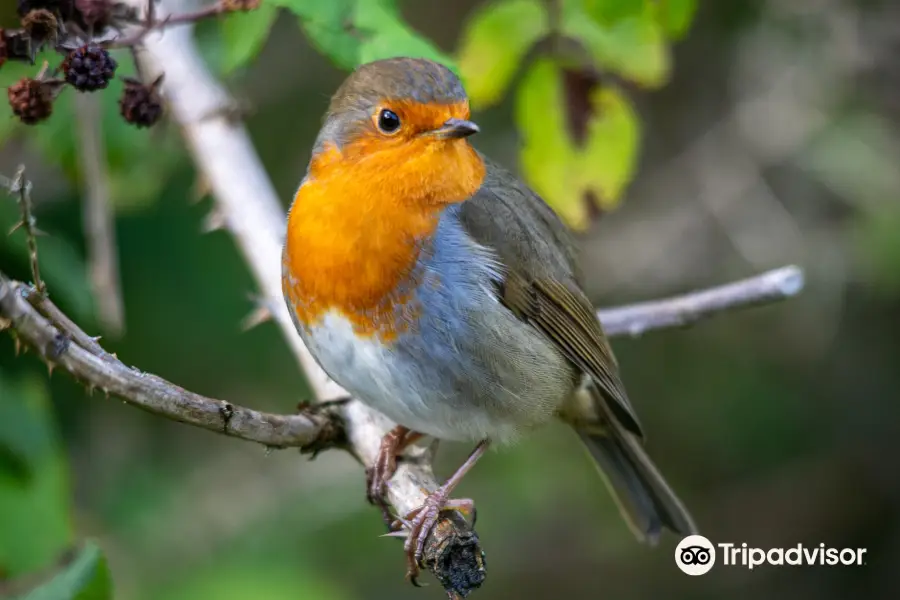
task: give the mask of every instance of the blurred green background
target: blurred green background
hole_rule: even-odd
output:
[[[805,267],[808,286],[796,300],[614,344],[632,398],[649,434],[649,451],[690,508],[707,538],[768,548],[804,544],[868,548],[865,567],[715,568],[705,577],[687,577],[675,568],[673,536],[652,550],[635,543],[571,432],[555,425],[482,461],[459,489],[476,500],[489,577],[476,598],[895,598],[900,546],[900,207],[900,7],[893,1],[806,0],[799,2],[735,0],[701,3],[685,36],[671,45],[671,74],[654,86],[609,75],[632,102],[639,127],[632,174],[626,156],[620,171],[571,190],[555,190],[563,211],[590,189],[605,210],[576,210],[588,289],[598,306],[647,299],[735,279],[791,262]],[[107,558],[118,598],[128,600],[442,598],[438,585],[420,591],[404,583],[401,545],[385,538],[378,512],[365,503],[362,470],[346,455],[329,451],[314,462],[162,420],[85,390],[62,373],[51,376],[32,353],[16,358],[12,339],[4,334],[0,349],[0,580],[44,569],[76,540],[94,538]],[[275,412],[287,412],[308,395],[301,373],[274,323],[241,332],[240,322],[252,309],[253,282],[227,233],[200,234],[211,200],[192,201],[197,180],[173,123],[138,133],[117,120],[111,90],[106,127],[125,313],[125,333],[103,341],[125,361],[198,392]],[[286,206],[304,171],[322,111],[345,73],[310,45],[295,16],[280,10],[258,56],[226,75],[230,90],[253,107],[246,124]],[[87,275],[78,154],[70,105],[59,104],[51,121],[24,132],[0,114],[0,173],[12,175],[20,162],[28,165],[40,227],[51,234],[39,240],[43,269],[54,300],[90,332],[102,333]],[[530,165],[539,180],[541,159],[521,152],[523,101],[511,92],[474,116],[483,128],[475,145],[512,169]],[[462,33],[483,2],[401,1],[404,22],[449,55],[458,56]],[[201,44],[216,69],[227,70],[241,26],[212,22],[198,28]],[[0,270],[28,281],[23,234],[0,238]],[[558,127],[560,106],[535,104],[526,112],[531,126]],[[435,469],[445,477],[471,448],[444,443]],[[0,232],[17,222],[17,209],[12,198],[0,201]],[[7,64],[0,73],[7,84],[31,69]],[[13,6],[3,6],[0,19],[14,21]]]

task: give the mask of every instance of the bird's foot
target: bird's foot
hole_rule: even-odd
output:
[[[388,536],[405,538],[404,546],[407,562],[406,578],[414,585],[418,587],[418,576],[428,537],[438,522],[441,512],[447,510],[455,510],[467,517],[474,514],[475,509],[473,499],[449,499],[452,487],[445,485],[428,495],[423,504],[402,518],[397,518],[391,525],[392,532]]]
[[[474,502],[469,499],[450,499],[450,495],[465,475],[488,449],[491,440],[485,439],[479,443],[466,460],[443,485],[428,495],[423,504],[402,518],[395,519],[390,525],[391,532],[387,536],[405,538],[404,547],[407,559],[407,577],[414,585],[418,586],[417,578],[420,570],[420,565],[428,538],[438,521],[442,510],[456,510],[467,516],[474,513]]]
[[[412,443],[419,439],[421,435],[402,426],[397,426],[382,437],[380,447],[374,465],[366,471],[367,498],[370,503],[381,508],[386,523],[390,523],[393,519],[390,514],[388,503],[385,498],[387,483],[396,472],[398,456]]]

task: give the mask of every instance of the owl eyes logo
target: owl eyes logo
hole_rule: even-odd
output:
[[[692,535],[683,539],[678,545],[675,550],[675,558],[676,564],[682,572],[692,576],[702,575],[708,572],[715,564],[715,549],[712,543],[708,539],[703,536],[697,535]]]
[[[682,550],[681,555],[681,562],[687,565],[705,565],[711,560],[710,550],[701,546],[690,546]]]

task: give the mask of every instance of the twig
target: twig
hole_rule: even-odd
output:
[[[146,0],[145,19],[138,31],[131,35],[109,41],[106,45],[113,48],[133,47],[142,43],[147,35],[153,31],[167,28],[172,26],[193,24],[206,19],[234,12],[252,10],[258,7],[259,1],[254,2],[249,0],[243,3],[235,2],[220,1],[196,10],[177,14],[169,14],[161,19],[156,17],[155,0]]]
[[[41,277],[40,272],[36,239],[40,232],[37,228],[34,216],[31,195],[31,184],[25,177],[25,166],[21,165],[17,170],[16,174],[12,180],[5,177],[0,176],[0,184],[8,189],[11,194],[17,194],[21,215],[21,219],[9,233],[11,234],[19,228],[23,227],[26,234],[33,283],[37,292],[42,296],[46,294],[46,287]]]
[[[104,350],[97,341],[101,338],[89,336],[51,301],[46,296],[29,292],[23,295],[47,320],[67,335],[76,343],[96,356],[105,360],[113,360],[115,357]]]
[[[68,330],[52,322],[39,312],[26,298],[31,292],[30,286],[10,280],[0,271],[0,322],[14,331],[20,340],[37,351],[49,366],[59,365],[84,383],[90,392],[99,387],[104,393],[119,396],[130,404],[157,415],[212,431],[277,448],[292,447],[306,448],[321,444],[338,442],[340,438],[339,421],[329,417],[328,411],[315,411],[292,415],[277,415],[255,411],[232,403],[195,394],[152,374],[127,366],[111,354],[98,355],[94,350],[81,346],[77,340],[92,339],[67,318]],[[43,301],[58,311],[48,298]]]
[[[124,306],[122,298],[114,216],[109,192],[108,175],[105,168],[106,153],[103,141],[99,99],[91,94],[77,94],[78,117],[76,121],[79,135],[81,169],[84,177],[83,218],[85,234],[87,242],[90,279],[97,310],[98,319],[105,331],[120,336],[124,329]]]
[[[699,320],[726,311],[779,301],[794,296],[800,292],[804,285],[804,273],[799,267],[791,265],[766,272],[762,274],[732,283],[661,300],[640,303],[598,311],[598,315],[607,335],[611,337],[627,335],[637,337],[650,330],[686,326]]]

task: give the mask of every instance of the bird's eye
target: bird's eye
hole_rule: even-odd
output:
[[[394,133],[399,129],[401,124],[400,119],[396,113],[388,109],[384,109],[380,111],[378,118],[378,126],[381,131],[388,134]]]

